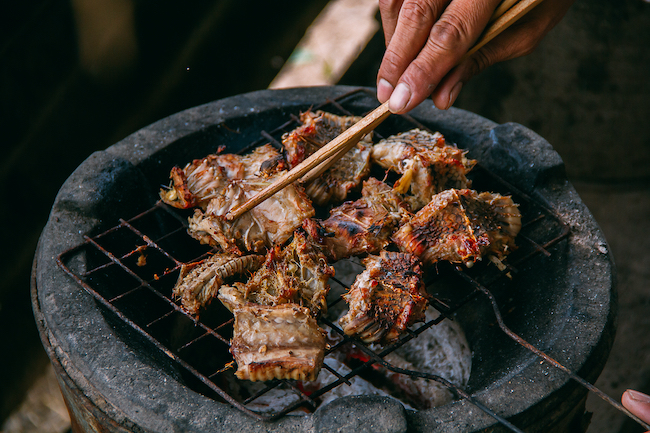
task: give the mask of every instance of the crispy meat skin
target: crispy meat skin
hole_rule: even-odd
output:
[[[363,342],[390,342],[399,337],[410,325],[423,320],[428,303],[428,297],[422,279],[422,266],[418,259],[410,254],[382,251],[379,256],[368,256],[363,262],[366,268],[356,279],[349,292],[343,296],[349,305],[349,312],[338,321],[347,335],[357,335]]]
[[[401,193],[405,193],[410,189],[413,196],[413,209],[417,210],[426,205],[435,194],[451,188],[467,188],[471,185],[465,175],[474,167],[476,161],[465,158],[465,152],[459,149],[454,145],[447,144],[443,136],[438,131],[434,134],[416,128],[412,130],[391,136],[378,142],[373,148],[371,155],[372,161],[384,168],[392,170],[403,175],[393,187]]]
[[[233,337],[230,350],[237,362],[238,368],[235,374],[240,379],[255,381],[265,381],[275,379],[289,379],[309,381],[315,380],[322,365],[326,343],[325,336],[308,309],[292,303],[270,306],[248,303],[236,308],[233,312],[235,319]]]
[[[365,253],[377,253],[390,242],[390,237],[404,218],[408,216],[407,206],[403,201],[400,195],[386,184],[374,178],[370,178],[364,182],[361,198],[353,202],[346,202],[330,211],[330,217],[323,221],[319,221],[311,219],[303,221],[303,226],[313,239],[321,245],[329,260],[333,262],[348,257]]]
[[[352,189],[358,187],[363,179],[368,176],[370,169],[370,155],[372,147],[372,134],[366,134],[356,146],[339,160],[322,175],[305,186],[306,192],[315,204],[320,205],[344,200]],[[300,119],[302,124],[291,132],[284,134],[282,140],[289,165],[293,168],[316,151],[361,119],[357,116],[339,116],[321,111],[313,112],[309,111],[301,114]]]
[[[263,263],[264,257],[259,255],[252,255],[241,257],[230,254],[216,254],[202,261],[182,265],[177,282],[172,292],[174,298],[181,301],[181,306],[190,314],[197,315],[200,309],[210,303],[213,298],[217,296],[218,290],[227,278],[250,271],[256,270]]]
[[[292,242],[284,248],[277,246],[270,250],[262,267],[256,271],[246,283],[235,283],[231,286],[223,286],[219,292],[219,298],[226,307],[233,311],[238,306],[246,302],[250,302],[262,305],[278,305],[288,303],[294,303],[307,307],[313,316],[317,317],[327,309],[326,297],[329,290],[328,280],[334,273],[334,269],[327,262],[325,257],[312,242],[308,241],[304,233],[297,231]]]
[[[416,255],[426,264],[431,264],[441,260],[457,263],[471,264],[487,255],[493,255],[499,260],[515,248],[514,240],[521,227],[521,215],[517,206],[509,196],[486,192],[480,193],[467,189],[458,190],[452,189],[438,194],[407,223],[402,226],[394,235],[392,239],[402,251],[409,252]]]

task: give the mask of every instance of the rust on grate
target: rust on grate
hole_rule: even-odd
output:
[[[517,238],[518,250],[505,261],[506,269],[500,271],[494,266],[480,266],[470,270],[457,266],[440,265],[439,273],[448,272],[466,287],[465,294],[455,300],[433,294],[429,305],[439,311],[440,316],[403,335],[394,343],[375,351],[357,339],[346,336],[336,324],[323,317],[319,322],[341,337],[341,341],[329,348],[327,354],[339,350],[352,343],[366,354],[367,360],[344,375],[324,363],[323,367],[336,378],[332,382],[308,394],[294,381],[271,381],[244,398],[233,396],[224,385],[226,375],[232,376],[233,360],[228,350],[233,321],[231,314],[221,314],[218,320],[213,317],[195,319],[172,300],[171,292],[182,264],[209,256],[210,248],[200,245],[186,234],[187,213],[158,202],[142,213],[127,220],[121,219],[117,225],[95,236],[84,236],[85,242],[60,254],[56,259],[59,266],[111,313],[130,326],[204,386],[200,392],[231,405],[256,419],[271,421],[298,409],[313,411],[318,405],[318,398],[376,364],[392,372],[439,382],[459,398],[465,399],[512,431],[521,431],[460,388],[437,376],[422,372],[401,369],[385,361],[385,356],[444,319],[458,312],[463,306],[482,295],[490,302],[499,327],[512,340],[570,376],[574,380],[644,425],[618,403],[510,330],[504,323],[492,290],[495,285],[516,277],[519,269],[535,256],[551,257],[555,247],[570,235],[570,230],[552,210],[479,165],[474,170],[474,183],[512,197],[520,205],[523,227]],[[297,397],[296,401],[271,413],[259,413],[247,408],[248,404],[278,386],[289,387]],[[281,136],[299,124],[296,115],[289,115],[289,120],[272,131],[260,131],[260,138],[240,151],[245,153],[262,144],[268,143],[281,148]],[[364,88],[323,103],[315,108],[347,115],[353,115],[346,107],[348,101],[366,93]],[[179,323],[190,323],[192,332],[181,341],[170,339],[168,329]],[[195,356],[199,351],[216,350],[221,355],[207,361]],[[403,115],[402,120],[412,128],[429,129],[408,115]],[[332,277],[332,283],[345,287],[344,283]],[[330,307],[342,300],[338,298],[330,301]]]

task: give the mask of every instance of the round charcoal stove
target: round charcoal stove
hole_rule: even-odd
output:
[[[225,99],[177,113],[137,132],[104,151],[92,154],[69,178],[59,192],[38,246],[33,269],[33,305],[41,336],[55,369],[76,431],[204,432],[209,431],[412,431],[441,432],[500,431],[583,431],[588,423],[583,404],[605,362],[614,337],[615,300],[614,268],[605,238],[565,175],[562,161],[546,140],[518,124],[498,124],[459,109],[439,111],[428,101],[406,116],[391,116],[375,130],[377,139],[416,127],[438,131],[479,162],[471,174],[474,189],[511,195],[521,208],[523,228],[503,270],[485,260],[470,268],[441,264],[426,271],[430,304],[441,316],[414,328],[389,347],[370,347],[352,339],[330,345],[323,369],[334,379],[308,392],[295,381],[273,381],[246,388],[236,379],[229,349],[233,317],[217,301],[196,321],[169,298],[181,264],[205,257],[210,251],[187,235],[187,213],[158,202],[160,184],[167,184],[170,168],[213,153],[223,144],[230,153],[243,153],[266,142],[277,145],[283,133],[295,127],[299,113],[318,108],[338,114],[364,115],[379,105],[372,90],[338,86],[255,92]],[[433,373],[400,368],[387,361],[389,352],[438,324],[446,317],[463,328],[473,358],[468,384],[458,388]],[[432,409],[402,404],[393,396],[361,395],[336,398],[322,403],[332,390],[348,386],[352,376],[374,377],[382,371],[411,380],[425,379],[449,387],[454,400]],[[294,399],[269,411],[257,411],[256,400],[278,389],[287,389]],[[343,374],[327,358],[348,345],[363,355]],[[349,281],[337,274],[327,301],[336,304]],[[331,334],[341,333],[335,319],[324,317],[319,324]]]

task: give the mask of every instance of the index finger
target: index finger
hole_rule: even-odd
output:
[[[379,101],[383,102],[391,96],[392,90],[407,67],[417,56],[420,51],[425,45],[430,34],[431,29],[446,5],[446,0],[403,0],[396,18],[394,10],[388,11],[386,21],[392,26],[392,20],[396,20],[394,31],[387,46],[379,71],[377,84]]]
[[[453,0],[432,27],[425,44],[421,49],[414,60],[410,62],[399,78],[390,99],[391,112],[407,112],[423,101],[433,92],[442,79],[460,60],[482,33],[499,1],[500,0]],[[397,42],[398,34],[397,30],[390,43]]]

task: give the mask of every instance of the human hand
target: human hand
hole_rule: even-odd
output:
[[[377,97],[382,103],[390,99],[389,106],[392,113],[403,113],[409,111],[430,96],[438,108],[447,109],[454,103],[464,83],[492,64],[531,53],[542,39],[563,17],[574,0],[546,0],[537,6],[462,63],[457,64],[480,36],[501,0],[378,0],[387,47],[377,77]]]
[[[650,424],[650,396],[633,390],[626,390],[623,394],[621,400],[623,406],[643,421]]]

